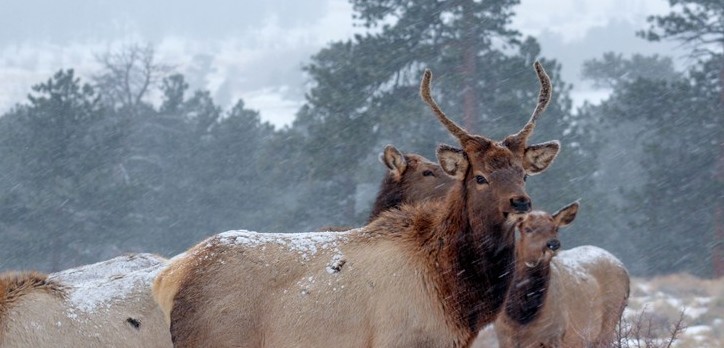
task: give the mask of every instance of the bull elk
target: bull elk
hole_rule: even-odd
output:
[[[78,347],[172,347],[171,338],[161,312],[153,300],[151,293],[151,282],[166,260],[155,255],[145,254],[135,254],[121,257],[48,275],[34,272],[6,274],[0,276],[0,347],[32,347],[37,348]]]
[[[552,215],[538,211],[530,212],[518,226],[520,237],[516,244],[516,266],[515,275],[504,308],[495,323],[495,330],[501,348],[578,347],[609,347],[614,337],[615,329],[626,304],[629,292],[629,276],[622,263],[607,251],[593,246],[583,246],[560,252],[556,254],[561,245],[558,238],[558,229],[571,223],[575,219],[579,203],[572,203]]]
[[[425,70],[420,93],[439,121],[461,142],[462,150],[442,145],[436,150],[441,169],[455,181],[443,199],[419,203],[384,212],[367,226],[346,232],[330,233],[275,234],[234,231],[218,234],[198,244],[159,273],[153,285],[153,292],[168,321],[175,347],[214,346],[259,347],[321,346],[464,347],[469,345],[479,329],[496,319],[513,276],[514,244],[514,225],[519,215],[531,211],[531,201],[524,189],[526,176],[540,173],[550,165],[558,153],[559,145],[556,141],[532,146],[525,145],[538,117],[551,99],[551,82],[537,61],[535,67],[541,86],[539,101],[531,118],[521,131],[498,142],[466,131],[449,119],[430,96],[431,73]]]

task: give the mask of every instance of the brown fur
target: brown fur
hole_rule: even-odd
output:
[[[532,212],[519,224],[520,238],[516,245],[516,274],[503,310],[495,323],[500,348],[577,347],[608,347],[612,342],[615,327],[620,319],[629,295],[629,275],[618,259],[602,249],[590,246],[578,247],[555,256],[557,249],[553,251],[549,245],[555,245],[558,240],[558,229],[572,222],[579,206],[575,203],[552,215],[542,212]]]
[[[198,254],[200,246],[198,245],[186,253],[177,256],[178,262],[172,262],[161,272],[157,276],[154,280],[152,286],[152,293],[155,301],[159,306],[163,312],[167,325],[170,323],[170,311],[173,306],[174,297],[176,293],[176,287],[188,276],[189,268],[183,267],[187,265],[182,261],[188,253],[194,254]]]
[[[385,175],[382,181],[368,220],[369,223],[376,218],[383,212],[390,209],[398,208],[403,204],[408,204],[443,198],[453,183],[453,180],[443,172],[439,165],[430,161],[423,156],[411,153],[403,154],[391,145],[387,145],[380,158],[389,170]]]
[[[255,347],[325,346],[404,347],[467,347],[482,326],[496,319],[513,276],[514,242],[513,226],[517,215],[529,211],[531,203],[524,190],[524,175],[543,171],[559,151],[557,146],[549,146],[543,151],[554,152],[551,156],[531,156],[546,159],[546,163],[529,163],[523,138],[512,148],[506,145],[512,136],[499,143],[458,129],[450,131],[460,139],[463,150],[442,146],[438,150],[438,159],[444,171],[456,180],[444,199],[403,206],[398,210],[387,210],[366,227],[341,233],[263,234],[242,231],[223,233],[202,242],[177,259],[156,278],[153,288],[154,296],[169,320],[171,334],[176,347],[215,346]],[[443,115],[429,95],[429,71],[422,83],[423,97],[446,127],[458,127]]]
[[[43,292],[60,299],[65,297],[63,286],[55,281],[49,280],[47,274],[36,272],[7,272],[0,275],[0,326],[2,326],[7,318],[7,313],[15,304],[23,299],[23,297],[32,292]],[[2,342],[2,332],[0,332],[0,342]]]
[[[33,273],[0,277],[0,347],[171,347],[172,343],[162,313],[151,296],[150,281],[154,274],[166,260],[155,255],[140,254],[120,257],[107,261],[48,275]]]
[[[386,210],[399,208],[402,204],[413,204],[421,201],[439,199],[443,197],[452,185],[453,180],[443,172],[439,165],[430,161],[423,156],[412,153],[403,154],[392,145],[387,145],[380,156],[380,160],[388,169],[382,180],[368,219],[368,224]],[[334,231],[338,232],[350,230],[355,227],[346,226],[328,225],[320,228],[319,231]]]

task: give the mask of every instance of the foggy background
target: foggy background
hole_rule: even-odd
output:
[[[498,139],[521,128],[533,109],[538,88],[531,62],[540,58],[554,81],[555,101],[539,122],[533,142],[561,139],[563,151],[550,170],[527,181],[534,207],[552,212],[578,198],[583,206],[575,224],[561,233],[564,247],[593,243],[619,256],[635,276],[684,271],[707,277],[722,274],[722,207],[722,103],[722,5],[711,1],[687,1],[687,6],[707,5],[700,28],[689,29],[707,37],[684,44],[680,34],[669,34],[646,17],[682,13],[681,6],[671,8],[667,1],[463,1],[461,6],[428,0],[412,2],[418,11],[400,10],[407,1],[372,1],[315,0],[309,1],[206,1],[202,7],[191,1],[77,1],[71,6],[53,1],[18,1],[5,4],[0,16],[0,147],[0,270],[29,268],[50,271],[102,260],[130,251],[153,252],[168,256],[181,252],[207,236],[230,229],[291,232],[310,231],[329,225],[363,225],[385,168],[376,159],[386,143],[433,158],[437,143],[453,143],[416,95],[421,69],[429,66],[435,74],[435,94],[448,114],[474,131]],[[466,110],[461,102],[471,75],[477,102],[475,110]],[[465,47],[476,47],[475,72],[465,70],[463,62]],[[663,34],[653,42],[635,33],[650,30]],[[388,11],[369,4],[392,4]]]
[[[11,1],[0,15],[0,21],[6,29],[0,35],[0,112],[5,111],[23,99],[31,86],[63,67],[72,67],[81,76],[90,76],[100,68],[95,57],[99,54],[133,44],[152,44],[158,61],[175,66],[176,71],[184,74],[192,90],[201,88],[210,91],[216,103],[227,109],[241,97],[250,108],[260,111],[262,119],[278,126],[290,124],[304,100],[307,79],[301,68],[311,56],[332,41],[349,39],[365,30],[354,25],[352,4],[345,0],[312,0],[299,3],[281,0],[250,1],[213,0],[200,7],[193,1],[156,1],[150,4],[142,1],[117,2],[92,0],[75,1],[71,15],[67,5],[47,0]],[[660,54],[677,58],[674,63],[680,66],[688,63],[685,50],[678,50],[674,42],[649,42],[636,37],[634,32],[645,27],[645,16],[667,13],[669,6],[666,0],[613,0],[593,1],[557,0],[552,2],[524,1],[514,7],[515,14],[511,27],[527,35],[533,35],[540,42],[543,54],[553,56],[562,63],[562,78],[575,87],[570,93],[577,106],[585,100],[598,101],[610,92],[605,89],[595,89],[581,78],[581,65],[585,60],[600,57],[604,52]]]

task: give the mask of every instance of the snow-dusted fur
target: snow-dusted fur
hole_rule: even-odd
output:
[[[24,288],[21,293],[16,293],[12,302],[0,311],[0,347],[7,347],[160,347],[172,347],[171,339],[161,311],[152,299],[150,285],[156,274],[166,262],[164,258],[149,254],[135,254],[115,258],[107,261],[75,268],[52,274],[43,280],[43,276],[36,274],[32,276],[34,286]]]
[[[539,63],[535,65],[541,83],[541,96],[533,116],[521,131],[499,142],[467,133],[444,115],[430,95],[430,72],[425,73],[421,89],[423,97],[438,118],[460,142],[463,150],[441,145],[436,153],[441,167],[455,182],[443,200],[419,203],[384,212],[367,226],[343,233],[264,234],[242,231],[227,232],[208,238],[174,261],[156,277],[153,288],[154,296],[169,320],[172,338],[176,347],[219,346],[254,347],[468,347],[480,328],[496,319],[511,280],[515,241],[513,228],[516,215],[530,211],[530,200],[524,189],[524,177],[542,172],[551,164],[560,149],[557,141],[528,147],[527,139],[550,97],[550,82]]]
[[[558,229],[573,221],[577,208],[577,202],[552,215],[542,212],[530,212],[519,226],[521,236],[516,245],[516,274],[503,310],[494,324],[500,348],[579,347],[610,347],[615,335],[615,328],[626,305],[629,294],[629,276],[623,264],[609,252],[594,246],[583,246],[556,253],[559,245],[557,237]]]

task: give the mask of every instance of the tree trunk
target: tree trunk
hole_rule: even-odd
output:
[[[724,276],[724,206],[723,208],[720,201],[716,207],[714,219],[714,238],[712,255],[713,271],[714,278],[718,278]],[[724,168],[724,157],[721,150],[724,146],[720,146],[720,151],[717,168],[718,176],[718,182],[720,183],[724,182],[723,174]]]
[[[713,271],[714,277],[720,277],[724,276],[724,209],[721,198],[717,198],[717,202],[714,219],[714,235],[712,255]],[[719,151],[714,181],[716,187],[720,187],[724,182],[724,146],[723,139],[717,139],[719,142]],[[719,84],[720,92],[720,105],[724,111],[724,59],[720,66]]]
[[[463,125],[469,132],[476,132],[475,122],[478,115],[478,98],[475,83],[477,75],[476,66],[477,51],[475,31],[475,22],[474,11],[472,1],[463,1],[463,32],[463,65],[462,69],[463,85]]]

